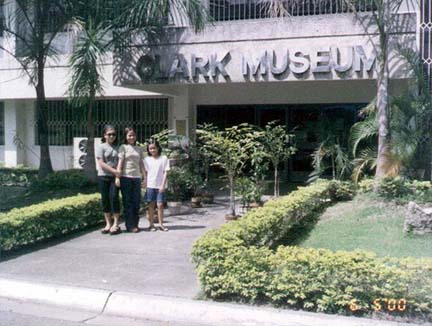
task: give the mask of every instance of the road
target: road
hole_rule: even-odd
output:
[[[105,326],[204,326],[196,324],[193,325],[175,322],[165,322],[153,320],[142,320],[124,317],[100,315],[90,312],[74,310],[69,310],[64,308],[32,303],[21,302],[0,298],[0,326],[88,326],[92,325]]]

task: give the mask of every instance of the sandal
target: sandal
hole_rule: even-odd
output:
[[[112,235],[115,235],[121,233],[121,230],[119,226],[117,224],[116,226],[112,226],[109,232],[111,236]]]
[[[141,230],[137,227],[134,228],[130,231],[133,233],[139,233],[140,231]]]
[[[157,231],[157,230],[154,225],[152,225],[148,227],[148,231],[153,231],[151,232]]]
[[[164,226],[159,226],[159,229],[162,231],[167,232],[168,230],[169,229]]]
[[[111,228],[105,229],[107,228],[103,228],[101,231],[102,234],[108,234],[109,233]]]

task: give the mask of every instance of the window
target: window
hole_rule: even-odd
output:
[[[94,119],[96,132],[95,136],[100,138],[104,126],[108,124],[115,126],[119,130],[119,134],[122,135],[122,130],[128,126],[133,127],[137,132],[137,137],[138,141],[145,141],[152,135],[164,129],[168,129],[168,100],[163,98],[156,98],[152,99],[140,99],[124,100],[120,99],[98,100],[94,109]],[[86,122],[84,110],[72,108],[67,101],[48,101],[48,113],[49,145],[66,146],[73,145],[73,137],[86,137]],[[36,128],[36,143],[39,145]]]
[[[0,145],[4,145],[5,143],[4,135],[5,133],[5,124],[4,119],[5,121],[4,114],[4,103],[2,102],[0,102]]]
[[[277,3],[267,0],[210,0],[209,6],[210,14],[216,21],[226,21],[252,19],[259,19],[286,16],[303,16],[329,14],[345,13],[353,11],[347,5],[344,0],[305,0],[301,1],[291,0],[283,0]],[[373,0],[358,0],[355,5],[357,11],[363,12],[373,10]]]

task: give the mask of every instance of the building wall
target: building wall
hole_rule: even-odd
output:
[[[4,146],[0,146],[0,163],[3,163],[3,165],[5,160],[4,151]]]

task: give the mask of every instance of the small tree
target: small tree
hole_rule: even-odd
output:
[[[280,163],[290,158],[295,152],[296,148],[291,142],[293,135],[287,133],[285,126],[277,125],[277,121],[273,121],[268,123],[263,130],[262,138],[262,142],[264,146],[264,151],[268,153],[274,169],[274,196],[277,197],[279,196],[279,174],[278,167]]]
[[[232,216],[236,216],[235,205],[235,198],[234,194],[235,188],[235,181],[240,175],[245,164],[249,160],[248,151],[256,144],[251,138],[247,136],[251,132],[251,128],[245,124],[237,126],[227,128],[221,131],[215,129],[208,125],[206,129],[197,129],[197,135],[204,145],[206,149],[205,151],[213,161],[212,165],[218,166],[223,169],[229,182],[230,196],[230,201],[228,213]]]

